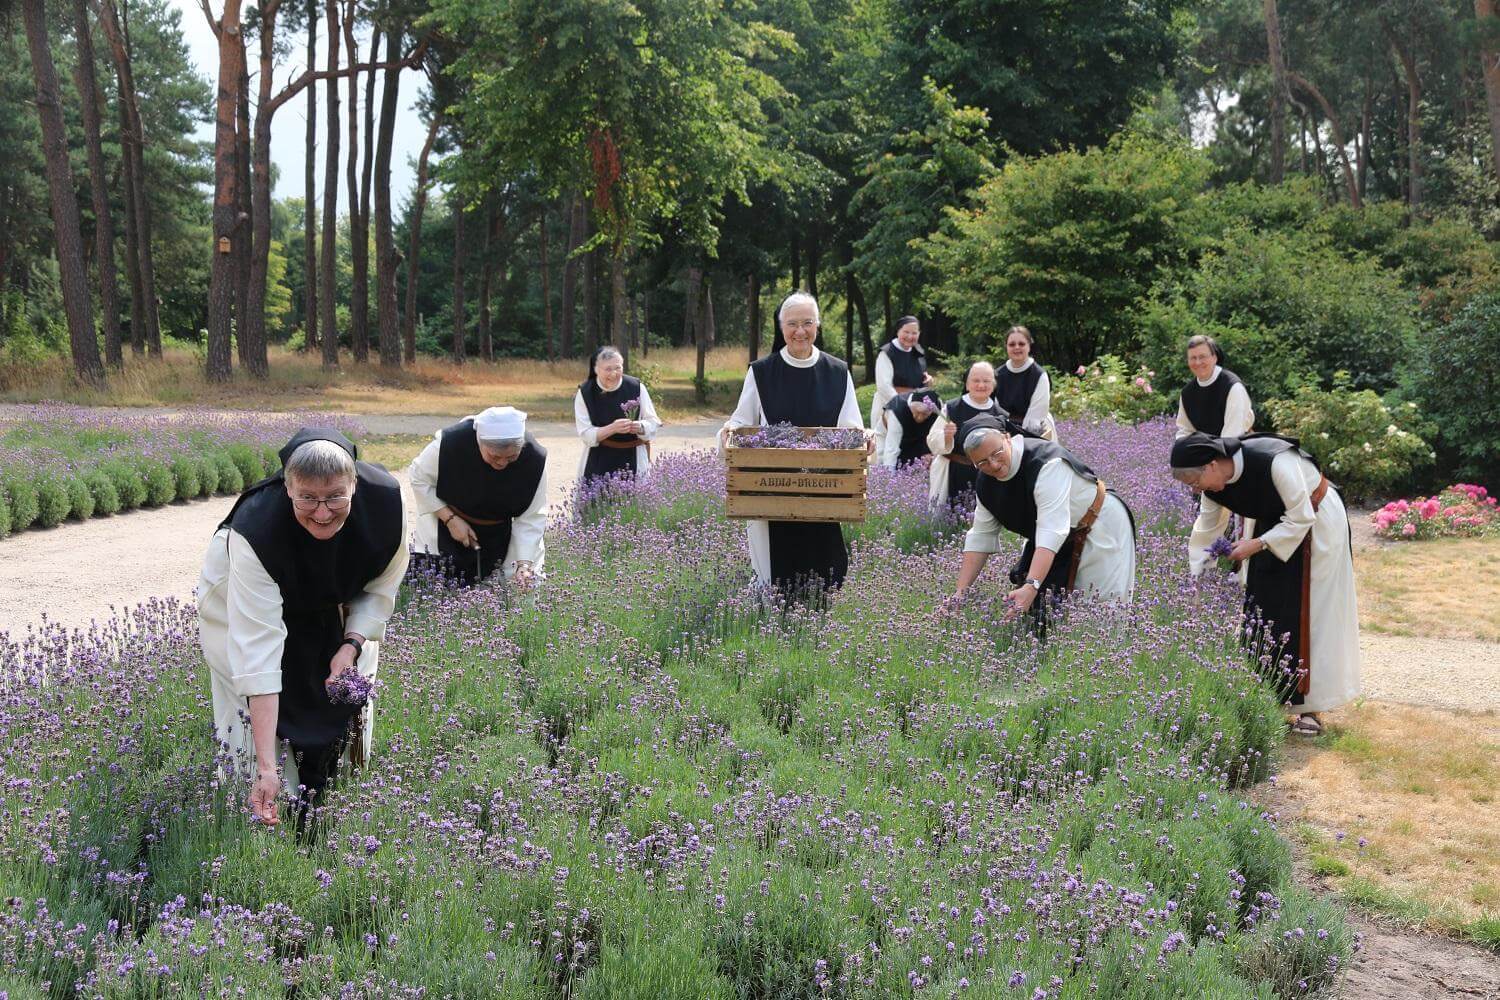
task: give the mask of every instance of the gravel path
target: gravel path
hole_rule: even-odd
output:
[[[1363,691],[1366,698],[1456,711],[1479,712],[1500,712],[1500,644],[1466,640],[1388,636],[1363,632],[1361,638]]]
[[[108,618],[114,609],[123,609],[156,597],[191,598],[209,538],[233,504],[233,497],[216,497],[37,530],[23,532],[0,541],[0,631],[20,632],[47,619],[69,626],[87,626],[92,620]],[[534,422],[530,429],[549,452],[549,494],[553,504],[562,500],[574,480],[582,446],[570,423]],[[656,439],[655,454],[710,447],[721,421],[706,419],[670,427]],[[371,434],[428,434],[453,421],[453,416],[359,416]],[[405,486],[405,470],[395,470]]]

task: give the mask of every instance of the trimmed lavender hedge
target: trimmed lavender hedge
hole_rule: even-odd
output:
[[[277,451],[298,427],[311,421],[357,433],[359,429],[349,421],[320,414],[251,415],[202,412],[168,416],[141,415],[56,404],[17,407],[18,418],[0,422],[0,537],[32,527],[53,527],[70,518],[79,520],[211,495],[233,495],[278,468]]]
[[[1257,998],[1313,996],[1335,985],[1353,944],[1339,914],[1292,884],[1287,846],[1244,789],[1269,775],[1284,731],[1277,706],[1239,649],[1235,590],[1184,578],[1182,534],[1192,503],[1180,487],[1156,487],[1171,428],[1140,428],[1064,428],[1067,439],[1133,502],[1142,525],[1140,590],[1133,608],[1072,603],[1043,642],[985,606],[948,618],[931,613],[957,573],[959,520],[927,509],[918,477],[872,472],[872,523],[855,532],[849,584],[822,609],[780,607],[749,585],[742,527],[721,517],[723,469],[710,454],[665,456],[644,485],[611,484],[553,527],[546,586],[527,596],[415,586],[392,622],[382,657],[376,756],[333,794],[316,839],[247,824],[239,788],[215,778],[207,691],[190,608],[162,601],[87,631],[46,630],[0,648],[0,808],[0,990],[62,998],[200,996],[619,998]]]

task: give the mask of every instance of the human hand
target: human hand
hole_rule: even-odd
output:
[[[634,433],[633,429],[637,424],[633,421],[623,417],[615,420],[604,428],[605,433],[600,436],[607,437],[619,434],[627,434]]]
[[[923,379],[923,387],[930,386],[934,380],[933,376],[929,373],[924,372]]]
[[[944,437],[946,446],[951,450],[956,437],[957,425],[950,421],[944,426]]]
[[[945,618],[956,614],[962,607],[966,598],[966,592],[961,590],[943,598],[934,609],[934,617]]]
[[[1028,583],[1023,585],[1009,592],[1006,599],[1009,607],[1006,613],[1006,619],[1012,619],[1030,611],[1038,595],[1038,591]]]
[[[336,678],[343,673],[355,669],[357,654],[353,646],[346,643],[340,645],[338,650],[330,660],[330,675],[325,681],[325,687],[331,686]]]
[[[257,775],[252,783],[247,802],[253,821],[270,826],[279,825],[278,802],[282,787],[281,779],[275,767],[259,767]]]
[[[478,547],[477,537],[471,526],[461,517],[454,515],[448,519],[446,526],[452,538],[461,546],[472,549]]]
[[[1234,543],[1229,554],[1229,558],[1236,561],[1243,561],[1258,553],[1266,550],[1266,545],[1260,538],[1242,538]]]

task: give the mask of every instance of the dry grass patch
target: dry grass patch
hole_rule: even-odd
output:
[[[1488,537],[1392,544],[1356,551],[1355,561],[1362,628],[1383,634],[1433,637],[1440,621],[1442,638],[1500,642],[1500,538]]]
[[[366,437],[360,441],[360,456],[363,460],[378,463],[393,472],[405,469],[427,444],[434,440],[431,434],[398,434]]]
[[[227,409],[320,410],[390,414],[468,413],[499,402],[519,406],[539,419],[572,419],[572,394],[584,376],[585,359],[554,362],[514,359],[458,364],[424,357],[412,366],[388,372],[376,364],[357,365],[346,359],[339,372],[326,373],[315,355],[271,349],[269,378],[257,381],[237,369],[229,383],[210,383],[204,375],[202,358],[193,350],[169,349],[161,361],[129,360],[123,370],[111,373],[105,388],[79,386],[63,358],[32,366],[0,369],[0,402],[62,401],[95,406],[202,406]],[[706,357],[707,405],[696,403],[694,381],[696,358],[693,349],[659,350],[642,359],[638,351],[631,361],[633,370],[652,369],[653,395],[665,419],[682,419],[705,411],[726,412],[734,405],[744,374],[746,356],[742,347],[715,349]]]
[[[1330,716],[1330,731],[1314,743],[1292,739],[1278,784],[1279,794],[1300,816],[1299,835],[1308,850],[1310,868],[1355,902],[1436,929],[1485,939],[1500,920],[1500,718],[1492,714],[1469,716],[1368,701]]]

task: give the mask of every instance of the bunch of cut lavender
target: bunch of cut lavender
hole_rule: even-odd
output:
[[[762,427],[749,434],[738,437],[737,446],[747,448],[804,448],[808,446],[800,428],[788,422],[783,422]]]
[[[352,669],[343,672],[327,685],[328,696],[331,703],[353,706],[364,706],[376,691],[376,681]]]
[[[1233,546],[1229,539],[1224,536],[1219,536],[1208,548],[1208,555],[1215,559],[1218,568],[1224,575],[1231,575],[1239,569],[1239,562],[1230,556]]]
[[[632,398],[621,403],[621,409],[625,418],[632,421],[638,420],[641,407],[641,403],[639,398]]]
[[[834,450],[856,450],[864,447],[865,435],[861,428],[825,428],[818,431],[810,440],[806,446],[812,448]]]

